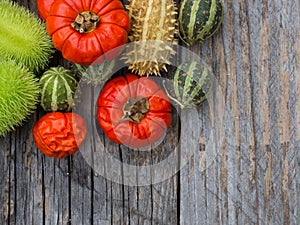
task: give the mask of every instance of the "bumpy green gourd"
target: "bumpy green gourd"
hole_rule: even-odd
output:
[[[201,40],[205,40],[213,35],[217,31],[221,24],[223,19],[223,6],[221,0],[184,0],[180,2],[178,22],[180,33],[180,38],[188,45],[192,45]]]
[[[88,66],[84,66],[77,64],[75,64],[75,65],[80,76],[82,77],[81,80],[89,84],[96,85],[103,83],[104,83],[112,76],[114,72],[114,68],[116,64],[116,60],[109,60],[111,61],[106,60],[108,61],[104,61],[100,64]]]
[[[129,15],[131,19],[131,30],[129,34],[129,40],[132,42],[137,42],[142,44],[134,46],[126,52],[125,59],[125,63],[129,63],[129,69],[140,75],[160,75],[160,71],[163,70],[167,71],[166,64],[171,56],[175,54],[175,52],[170,45],[165,43],[173,44],[177,44],[177,40],[174,35],[178,32],[176,28],[177,22],[176,16],[177,14],[177,9],[173,0],[129,0],[129,5],[126,6]],[[149,43],[142,43],[149,40]]]
[[[190,62],[186,62],[179,65],[176,70],[174,74],[173,83],[173,87],[165,86],[166,91],[171,99],[175,101],[181,108],[191,108],[196,107],[207,99],[207,95],[212,87],[213,75],[206,65],[195,61]]]
[[[45,68],[54,50],[51,40],[45,29],[45,25],[39,20],[37,16],[25,8],[7,0],[0,0],[0,59],[13,59],[18,63],[26,67],[33,72],[37,72]]]
[[[11,60],[6,60],[4,61],[0,61],[0,136],[4,136],[9,132],[13,130],[18,126],[22,125],[23,121],[34,111],[39,100],[39,93],[40,89],[39,85],[38,80],[33,73],[26,68],[22,67]]]
[[[45,111],[69,111],[72,109],[74,102],[74,96],[76,89],[78,83],[72,71],[61,66],[53,67],[44,72],[40,79],[41,91],[41,105]]]

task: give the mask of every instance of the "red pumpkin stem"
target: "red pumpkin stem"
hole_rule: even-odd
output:
[[[140,97],[142,98],[129,98],[127,102],[124,104],[123,109],[123,113],[124,115],[119,122],[129,121],[135,123],[139,123],[144,117],[146,113],[150,110],[150,106],[148,98],[144,97]]]
[[[100,21],[100,17],[94,13],[90,11],[86,11],[79,13],[75,19],[75,20],[71,25],[74,29],[80,33],[87,33],[91,32],[96,29]]]

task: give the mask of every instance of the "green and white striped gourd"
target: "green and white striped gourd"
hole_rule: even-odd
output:
[[[69,111],[72,109],[74,102],[74,96],[78,83],[72,71],[61,66],[53,67],[44,72],[40,79],[41,93],[41,105],[45,111]]]
[[[219,28],[222,22],[223,18],[223,6],[221,0],[184,0],[180,2],[178,22],[179,25],[180,37],[186,44],[190,46],[194,44],[198,41],[205,40],[212,36]]]
[[[106,60],[104,61],[100,64],[95,65],[85,66],[79,64],[75,64],[77,71],[78,71],[82,81],[86,82],[88,84],[96,85],[105,83],[108,79],[110,79],[114,72],[114,68],[116,65],[116,59],[112,60]]]
[[[186,62],[179,65],[175,71],[173,81],[173,86],[165,87],[166,91],[171,99],[176,103],[182,108],[192,108],[197,106],[203,102],[207,99],[207,95],[211,89],[212,85],[212,77],[213,75],[209,69],[203,64],[199,63],[195,61]]]

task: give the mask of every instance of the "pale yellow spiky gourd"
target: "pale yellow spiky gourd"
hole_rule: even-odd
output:
[[[131,43],[135,43],[128,48],[125,55],[125,63],[129,64],[128,68],[142,76],[145,75],[160,75],[160,71],[164,70],[167,71],[166,64],[169,64],[170,57],[175,54],[175,52],[172,47],[173,44],[177,44],[177,39],[174,37],[177,32],[177,9],[173,0],[129,0],[129,5],[126,6],[131,22],[131,30],[129,34],[129,40]]]

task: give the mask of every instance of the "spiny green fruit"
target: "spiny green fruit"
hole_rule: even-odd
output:
[[[178,21],[181,39],[188,45],[190,46],[201,40],[205,40],[212,36],[218,29],[223,19],[223,6],[221,0],[182,0],[179,7],[179,16]]]
[[[197,106],[201,103],[206,100],[207,96],[212,87],[213,75],[207,66],[195,61],[186,62],[179,65],[176,70],[174,74],[173,83],[173,87],[165,87],[166,91],[171,99],[176,103],[182,108],[192,108]]]
[[[0,0],[0,59],[12,59],[34,72],[38,72],[46,66],[54,50],[51,40],[46,31],[44,23],[42,23],[38,17],[25,8],[7,0]]]
[[[168,64],[170,57],[176,53],[167,43],[177,44],[177,40],[174,35],[178,32],[176,28],[177,22],[176,15],[177,17],[177,9],[173,0],[129,0],[129,4],[126,7],[131,20],[131,31],[129,34],[129,40],[132,42],[138,42],[142,43],[140,46],[138,45],[126,52],[126,54],[124,58],[126,63],[130,64],[129,69],[140,75],[160,75],[160,71],[163,70],[167,71],[166,64]],[[146,44],[143,44],[146,41],[153,41]]]
[[[39,93],[40,89],[39,85],[38,80],[32,72],[11,60],[2,60],[0,63],[0,136],[4,136],[9,132],[15,129],[16,126],[22,125],[22,122],[34,111],[39,100]]]
[[[116,61],[114,60],[105,60],[100,64],[88,66],[83,66],[79,64],[75,64],[76,67],[81,77],[82,77],[81,80],[89,84],[96,85],[103,83],[104,83],[113,75],[115,64],[116,66]]]
[[[41,93],[41,104],[42,108],[46,111],[69,111],[72,109],[74,102],[74,96],[78,83],[72,71],[61,66],[56,67],[52,67],[43,73],[40,79]]]

